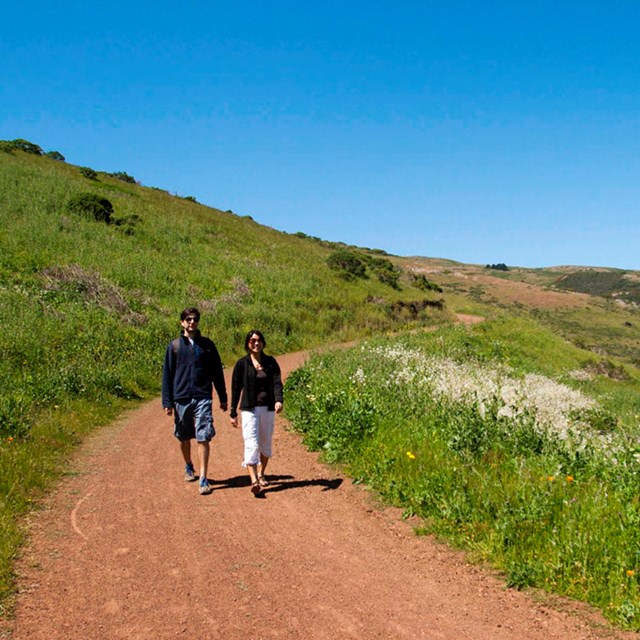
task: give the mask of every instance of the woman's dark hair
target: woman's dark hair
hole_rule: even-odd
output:
[[[244,343],[244,347],[246,351],[249,351],[249,340],[253,335],[257,335],[260,339],[262,341],[263,347],[266,346],[266,341],[261,331],[255,329],[250,331],[246,335]]]

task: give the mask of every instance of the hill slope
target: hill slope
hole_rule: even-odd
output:
[[[355,250],[360,275],[351,275],[348,264],[331,269],[326,259],[345,247],[278,232],[248,218],[217,210],[157,189],[140,186],[127,174],[109,175],[42,155],[37,145],[0,143],[0,321],[5,329],[0,338],[0,599],[11,590],[11,566],[22,535],[16,519],[64,467],[65,459],[82,434],[113,419],[132,401],[158,394],[164,346],[178,333],[178,315],[185,306],[197,305],[203,313],[202,332],[214,339],[227,365],[239,355],[244,335],[251,328],[262,329],[274,354],[412,325],[447,321],[440,294],[416,287],[409,274],[398,271],[381,254]]]

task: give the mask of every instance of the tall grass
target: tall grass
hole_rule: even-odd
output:
[[[507,584],[514,587],[534,586],[593,603],[617,624],[640,629],[640,497],[640,377],[637,370],[627,367],[628,379],[613,382],[592,372],[593,355],[575,348],[526,321],[492,322],[471,331],[444,329],[434,334],[368,342],[359,348],[317,356],[287,380],[287,414],[310,447],[323,451],[327,460],[343,463],[354,477],[376,489],[382,496],[423,519],[422,531],[433,532],[468,550],[473,558],[491,562],[505,573]],[[611,394],[612,384],[618,385],[619,393]]]

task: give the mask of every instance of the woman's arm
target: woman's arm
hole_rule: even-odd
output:
[[[231,396],[230,417],[234,420],[237,416],[237,408],[242,390],[244,377],[244,369],[245,363],[244,358],[240,358],[235,364],[232,375],[231,388]]]

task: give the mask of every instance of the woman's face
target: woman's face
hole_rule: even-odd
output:
[[[260,337],[256,334],[252,334],[248,341],[248,346],[250,353],[258,355],[261,352],[263,347],[263,343]]]

